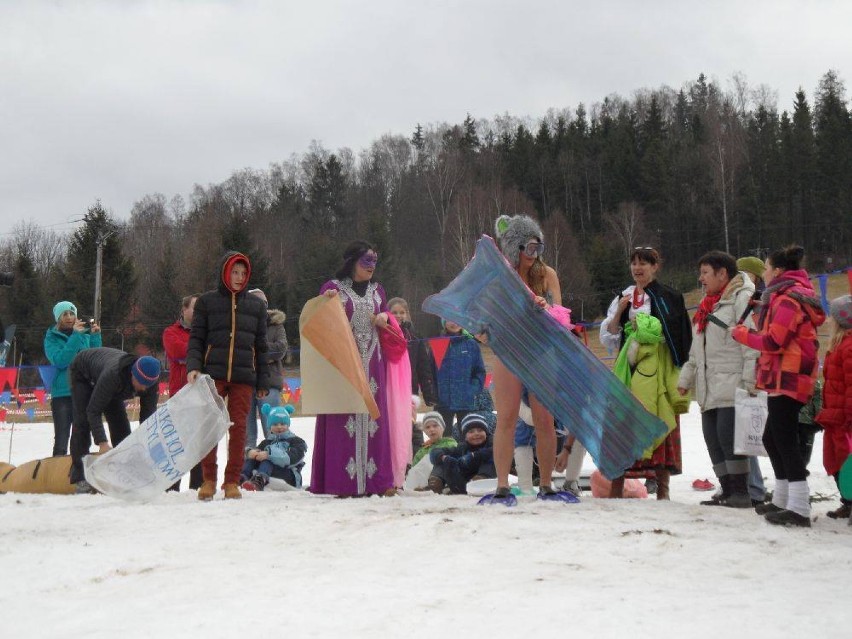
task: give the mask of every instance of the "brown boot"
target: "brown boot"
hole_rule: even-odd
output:
[[[202,501],[208,501],[212,500],[214,495],[216,491],[216,485],[215,481],[205,480],[200,487],[198,491],[197,498]]]
[[[609,498],[623,498],[624,476],[622,476],[615,479],[611,481],[611,488]]]
[[[657,486],[658,484],[656,496],[657,496],[657,500],[670,500],[669,491],[670,475],[670,471],[666,469],[657,469],[656,472]]]
[[[442,493],[445,486],[444,480],[436,476],[432,475],[428,479],[428,488],[434,492],[438,494]]]
[[[223,483],[224,499],[241,499],[242,496],[238,486],[236,483]]]

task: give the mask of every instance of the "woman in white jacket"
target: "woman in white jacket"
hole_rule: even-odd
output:
[[[705,294],[693,319],[693,338],[688,361],[682,368],[678,383],[679,391],[682,395],[694,388],[696,400],[701,408],[703,433],[714,471],[722,487],[722,494],[701,504],[707,505],[721,505],[738,508],[751,508],[752,504],[747,485],[749,466],[748,456],[734,454],[734,427],[735,419],[734,400],[736,388],[754,391],[755,365],[759,353],[734,341],[728,328],[736,325],[747,309],[754,291],[754,286],[750,279],[738,271],[734,257],[720,251],[710,251],[699,259],[699,279]],[[744,323],[754,326],[750,313]],[[720,321],[725,327],[716,324],[713,318]]]

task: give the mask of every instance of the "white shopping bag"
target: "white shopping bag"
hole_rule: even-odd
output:
[[[85,479],[98,491],[114,497],[135,501],[148,501],[160,494],[198,463],[215,447],[228,430],[230,423],[224,401],[216,391],[215,384],[208,375],[200,375],[195,383],[186,385],[155,412],[115,448],[102,455],[87,455],[83,460]]]
[[[405,491],[413,491],[419,488],[423,488],[427,487],[429,477],[431,474],[433,467],[428,454],[425,454],[417,464],[410,468],[407,475],[403,486]]]
[[[767,392],[759,391],[753,396],[743,389],[737,388],[735,392],[735,416],[734,453],[739,455],[758,456],[768,456],[762,441],[766,420],[768,415],[767,398]]]

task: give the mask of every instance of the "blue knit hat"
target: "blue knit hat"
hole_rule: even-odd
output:
[[[471,428],[475,427],[480,428],[486,432],[486,434],[490,434],[490,428],[488,423],[484,417],[478,413],[470,413],[463,418],[460,424],[460,427],[463,438]]]
[[[159,381],[161,368],[160,363],[156,358],[149,356],[142,356],[133,365],[131,370],[133,376],[140,385],[147,387],[151,386]]]
[[[282,424],[289,427],[291,422],[290,416],[295,412],[295,408],[289,404],[282,406],[273,407],[268,404],[263,404],[261,411],[267,418],[267,423],[269,428],[277,424]]]
[[[75,305],[69,301],[60,301],[53,307],[53,311],[54,317],[56,322],[58,322],[62,314],[67,311],[71,311],[77,316],[77,309]]]

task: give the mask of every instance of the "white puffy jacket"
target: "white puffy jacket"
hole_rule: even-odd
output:
[[[754,390],[756,362],[759,352],[738,343],[731,338],[730,332],[709,321],[703,333],[697,333],[693,324],[693,338],[688,361],[682,368],[678,382],[678,388],[694,389],[694,396],[702,412],[713,409],[734,406],[735,389],[739,387],[750,391]],[[726,286],[719,301],[714,307],[712,314],[730,327],[734,326],[748,305],[755,289],[754,284],[742,273],[738,273]],[[754,325],[751,312],[744,323],[752,329]]]

